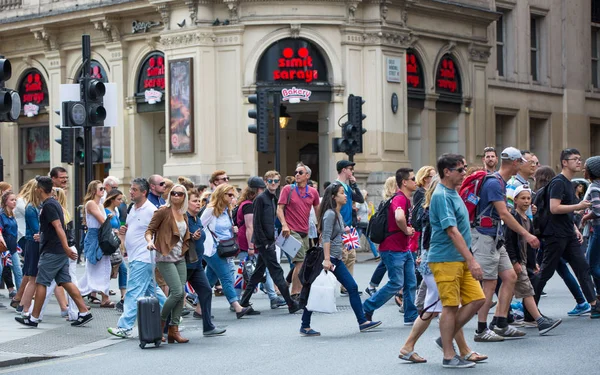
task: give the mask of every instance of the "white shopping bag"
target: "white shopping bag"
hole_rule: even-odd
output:
[[[311,285],[310,293],[306,307],[307,310],[315,312],[328,313],[337,313],[335,291],[337,284],[337,279],[331,271],[322,270],[320,274]]]

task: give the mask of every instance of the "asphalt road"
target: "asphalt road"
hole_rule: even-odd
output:
[[[157,348],[140,350],[137,339],[114,339],[117,344],[81,355],[2,369],[0,374],[59,374],[63,375],[152,374],[186,373],[203,374],[336,374],[366,374],[371,375],[405,373],[434,374],[445,370],[441,367],[442,355],[432,341],[440,334],[435,320],[416,346],[418,353],[430,361],[425,364],[409,364],[397,358],[399,350],[411,329],[403,325],[402,317],[392,300],[376,313],[374,318],[384,322],[379,329],[366,333],[359,333],[357,324],[347,298],[341,297],[337,301],[340,312],[330,315],[314,314],[312,327],[323,334],[319,337],[301,337],[298,332],[300,324],[300,314],[290,315],[286,309],[270,310],[267,297],[260,292],[253,297],[254,308],[262,311],[262,315],[236,320],[223,297],[213,298],[213,312],[216,324],[227,328],[226,336],[207,338],[202,336],[201,320],[184,318],[184,336],[191,340],[188,344],[165,344]],[[473,349],[489,355],[490,359],[469,371],[485,374],[518,373],[566,374],[597,373],[599,348],[600,321],[584,317],[569,317],[565,314],[576,304],[561,280],[556,275],[547,286],[548,297],[542,299],[541,306],[545,315],[563,318],[563,324],[545,337],[538,336],[536,329],[526,329],[527,338],[499,343],[476,343],[472,342],[476,321],[472,320],[466,327],[466,337]],[[362,290],[366,287],[375,263],[356,264],[355,275]],[[91,324],[94,330],[106,330],[98,324]],[[115,324],[119,316],[115,313]]]

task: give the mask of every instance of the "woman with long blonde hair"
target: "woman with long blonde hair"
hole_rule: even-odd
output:
[[[382,196],[383,200],[386,200],[390,198],[397,192],[398,188],[396,181],[395,176],[391,176],[386,179],[382,192]]]
[[[16,288],[19,289],[21,283],[22,275],[20,264],[19,256],[17,252],[18,225],[14,213],[16,206],[16,194],[10,190],[6,190],[1,196],[0,225],[0,241],[6,248],[10,254],[12,261],[12,265],[8,265],[2,271],[2,276],[9,291],[9,296],[13,297],[16,295],[15,286],[12,281],[11,268],[15,279]]]
[[[209,203],[201,216],[201,221],[205,231],[206,235],[204,259],[207,264],[207,276],[212,288],[216,283],[218,278],[221,282],[224,294],[231,306],[235,311],[238,319],[253,311],[252,307],[242,307],[239,302],[239,298],[235,291],[234,286],[233,274],[231,271],[230,262],[233,262],[233,258],[222,259],[217,253],[217,246],[220,241],[229,240],[235,236],[237,229],[233,224],[229,207],[236,194],[235,188],[228,184],[220,184],[211,195]]]
[[[86,271],[84,277],[78,282],[82,296],[89,295],[94,292],[100,292],[102,297],[100,307],[109,308],[115,308],[114,303],[110,301],[109,294],[111,267],[110,256],[104,255],[99,245],[99,230],[101,226],[107,218],[104,208],[100,202],[104,195],[105,188],[100,180],[94,180],[89,183],[83,204],[84,208],[87,231],[84,242],[84,252],[86,260]],[[92,302],[97,301],[97,298],[91,296]]]

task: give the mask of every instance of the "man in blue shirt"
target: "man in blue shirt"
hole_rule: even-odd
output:
[[[150,192],[149,190],[147,198],[156,208],[160,208],[162,206],[166,203],[162,196],[166,189],[166,184],[163,177],[159,175],[151,175],[148,180]]]
[[[444,355],[443,367],[458,368],[474,367],[475,363],[467,361],[456,354],[453,344],[453,338],[481,307],[485,301],[485,297],[477,280],[481,280],[483,275],[481,267],[470,252],[471,240],[469,215],[465,205],[456,190],[461,185],[466,173],[462,155],[444,154],[438,159],[437,169],[441,179],[432,196],[429,209],[430,221],[432,232],[428,258],[428,263],[436,282],[442,307],[442,312],[439,324]]]

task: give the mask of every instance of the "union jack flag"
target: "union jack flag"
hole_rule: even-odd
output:
[[[238,289],[245,290],[246,286],[246,283],[243,276],[243,266],[244,262],[240,260],[240,263],[235,274],[234,287],[236,289]]]
[[[348,251],[360,248],[360,244],[359,235],[356,229],[357,228],[351,227],[350,231],[342,235],[342,241]]]
[[[3,267],[12,266],[12,261],[10,252],[7,250],[1,254],[2,262]]]

